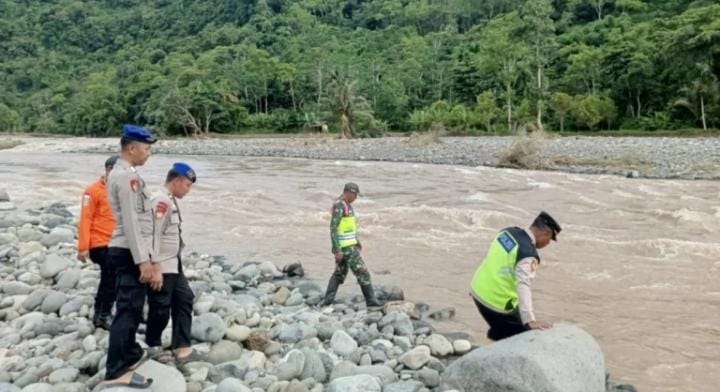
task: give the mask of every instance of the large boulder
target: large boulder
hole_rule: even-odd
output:
[[[191,332],[192,337],[203,342],[218,342],[222,339],[226,332],[226,325],[223,319],[215,313],[207,313],[196,317],[193,321]]]
[[[557,325],[551,329],[543,331],[533,330],[474,350],[447,367],[443,374],[442,388],[463,391],[545,392],[605,392],[605,367],[603,354],[597,343],[588,333],[577,327],[569,325]]]

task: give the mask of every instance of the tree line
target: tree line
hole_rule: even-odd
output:
[[[720,123],[720,6],[713,1],[649,0],[99,0],[89,1],[68,0],[0,0],[0,130],[92,135],[116,135],[123,122],[147,124],[163,134],[194,135],[251,131],[292,132],[325,124],[347,136],[375,136],[387,131],[425,130],[437,123],[459,133],[505,132],[528,126],[558,130],[717,128]]]

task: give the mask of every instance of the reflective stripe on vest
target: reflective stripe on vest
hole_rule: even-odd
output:
[[[504,313],[514,310],[518,305],[515,271],[519,247],[518,242],[508,231],[501,231],[492,243],[485,259],[475,272],[471,283],[472,293],[482,302],[497,311]]]
[[[343,248],[359,244],[358,243],[357,236],[357,221],[353,211],[348,204],[343,201],[344,211],[344,215],[340,221],[337,228],[337,236],[340,247]]]

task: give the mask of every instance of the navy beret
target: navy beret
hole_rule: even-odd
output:
[[[128,140],[136,141],[148,144],[154,144],[157,140],[148,129],[136,125],[130,124],[125,124],[123,127],[123,132],[122,137]]]
[[[173,164],[172,170],[187,178],[194,183],[195,183],[197,179],[195,171],[191,167],[185,163],[181,162],[177,162]]]

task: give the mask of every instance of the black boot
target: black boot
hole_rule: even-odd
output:
[[[325,296],[323,302],[320,304],[323,306],[327,306],[333,304],[337,291],[339,287],[340,283],[334,274],[333,274],[330,279],[327,287]]]
[[[361,289],[366,303],[367,308],[376,308],[384,305],[375,297],[373,286],[369,284],[365,285],[361,285]]]

